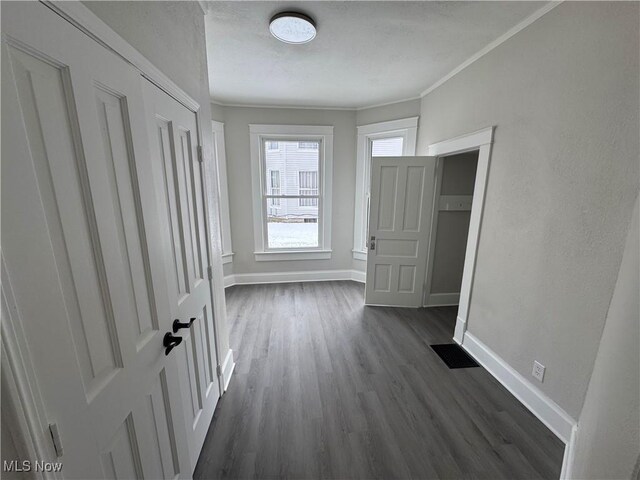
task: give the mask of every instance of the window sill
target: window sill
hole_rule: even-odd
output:
[[[302,260],[327,260],[331,258],[332,250],[296,250],[294,251],[278,251],[254,252],[255,261],[279,261]]]
[[[222,254],[222,263],[225,264],[232,263],[234,254],[233,252],[230,253]]]
[[[357,260],[366,261],[367,259],[367,251],[365,250],[352,250],[353,256],[353,258]]]

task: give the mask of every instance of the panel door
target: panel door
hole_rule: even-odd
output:
[[[202,173],[197,151],[198,139],[196,114],[188,109],[149,82],[144,83],[144,98],[147,111],[147,124],[152,147],[153,176],[155,181],[164,232],[162,236],[165,242],[163,250],[168,282],[168,297],[172,317],[185,324],[194,319],[191,327],[179,331],[185,340],[177,353],[181,375],[184,411],[192,468],[195,467],[220,394],[218,380],[210,280],[208,276],[208,252],[206,246],[206,233]]]
[[[180,391],[178,362],[164,354],[163,337],[171,322],[161,242],[161,228],[152,179],[142,93],[142,78],[133,68],[39,2],[9,2],[2,5],[2,252],[29,350],[37,376],[47,411],[47,420],[58,425],[63,447],[63,475],[67,478],[188,478],[191,474]]]
[[[418,307],[422,305],[426,266],[429,223],[428,219],[433,199],[434,180],[436,159],[432,157],[373,157],[372,164],[368,248],[365,299],[367,305]]]

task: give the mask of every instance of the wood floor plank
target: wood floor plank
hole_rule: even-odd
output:
[[[193,478],[198,479],[275,479],[286,478],[305,479],[476,478],[480,479],[559,478],[564,445],[483,368],[449,370],[428,345],[452,342],[456,308],[406,309],[363,306],[363,285],[347,281],[230,287],[226,292],[231,346],[236,357],[236,369],[228,390],[219,402]]]

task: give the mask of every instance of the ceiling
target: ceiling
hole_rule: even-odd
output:
[[[500,36],[542,7],[547,2],[407,2],[403,1],[351,2],[285,2],[258,1],[254,2],[207,2],[207,46],[211,95],[213,100],[225,104],[267,105],[353,108],[387,103],[415,97]],[[317,23],[317,36],[311,43],[300,45],[285,44],[272,37],[268,28],[269,19],[276,13],[285,10],[300,11],[311,16]]]

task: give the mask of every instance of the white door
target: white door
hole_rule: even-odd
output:
[[[195,114],[149,82],[144,83],[144,99],[147,110],[147,124],[152,147],[153,175],[157,190],[163,229],[163,251],[168,283],[168,290],[171,315],[184,324],[195,318],[190,328],[181,329],[180,333],[184,338],[184,347],[177,351],[182,384],[184,415],[187,428],[191,465],[195,467],[220,394],[216,366],[215,343],[206,239],[205,217],[201,163],[198,156],[198,134]]]
[[[365,304],[372,305],[418,307],[422,305],[429,234],[429,217],[432,207],[436,157],[408,157],[372,157],[367,267],[365,295]]]
[[[101,46],[39,2],[9,2],[2,5],[2,254],[10,284],[16,306],[14,313],[29,347],[20,353],[31,356],[49,422],[58,425],[62,447],[63,476],[67,478],[189,478],[192,472],[176,354],[166,356],[162,341],[174,318],[164,265],[161,214],[152,177],[142,84],[146,82],[133,67]]]

